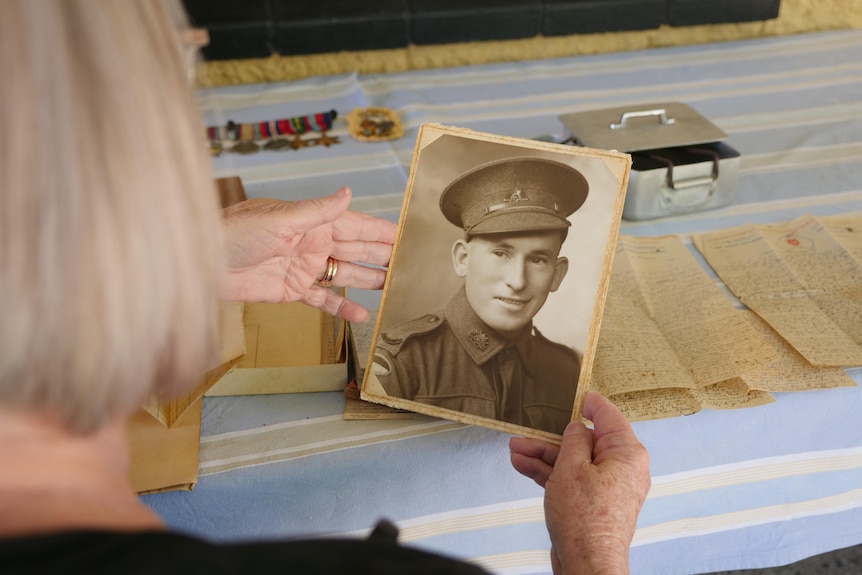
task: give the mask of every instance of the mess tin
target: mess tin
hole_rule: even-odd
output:
[[[630,153],[632,165],[622,217],[631,220],[643,220],[721,207],[730,204],[735,196],[740,165],[740,154],[722,141],[727,134],[689,106],[675,102],[618,107],[566,114],[559,117],[575,145]]]

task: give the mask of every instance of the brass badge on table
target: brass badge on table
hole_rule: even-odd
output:
[[[403,129],[398,114],[389,108],[382,107],[356,108],[346,116],[349,134],[360,141],[370,142],[394,139],[403,136]]]

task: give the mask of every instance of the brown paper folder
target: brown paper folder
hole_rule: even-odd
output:
[[[168,402],[160,401],[154,397],[131,419],[128,429],[131,457],[130,479],[135,489],[141,493],[193,488],[198,476],[201,412],[203,394],[239,361],[245,350],[242,325],[242,304],[226,303],[221,306],[221,363],[207,372],[194,389]]]
[[[130,445],[132,458],[131,481],[135,490],[140,493],[154,493],[173,490],[191,490],[197,482],[198,473],[202,400],[198,400],[184,412],[172,427],[167,427],[143,410],[139,411],[130,421]]]

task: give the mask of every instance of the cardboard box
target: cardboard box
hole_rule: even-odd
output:
[[[206,392],[206,396],[219,396],[332,391],[343,391],[348,382],[345,342],[345,322],[319,310],[300,303],[270,304],[246,303],[244,307],[244,329],[246,353]]]

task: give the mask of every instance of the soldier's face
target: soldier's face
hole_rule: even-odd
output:
[[[558,288],[568,268],[567,258],[558,257],[562,241],[561,233],[556,232],[498,234],[476,236],[469,241],[459,240],[453,247],[453,258],[456,274],[465,278],[466,296],[472,308],[481,320],[504,337],[513,338],[527,325],[541,308],[550,292]]]

